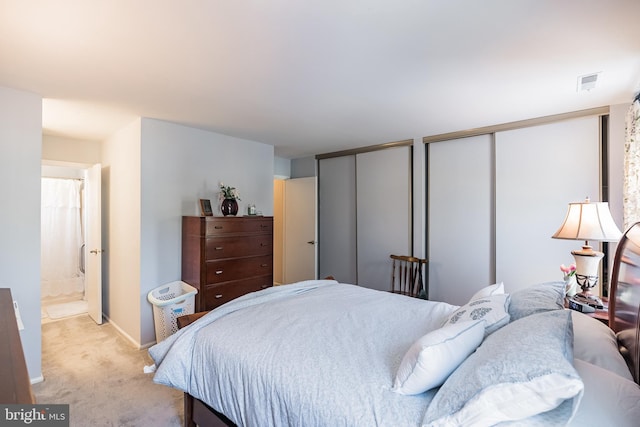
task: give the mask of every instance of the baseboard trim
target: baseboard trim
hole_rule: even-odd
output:
[[[44,380],[43,374],[39,376],[34,378],[30,378],[30,382],[32,385],[38,383],[43,382]]]
[[[144,344],[140,346],[140,349],[147,349],[151,347],[157,343],[156,341],[151,341],[151,342]]]
[[[125,330],[120,327],[111,319],[107,316],[103,314],[103,315],[107,322],[111,324],[114,328],[136,348],[138,349],[142,349],[143,348],[140,343],[128,334]]]

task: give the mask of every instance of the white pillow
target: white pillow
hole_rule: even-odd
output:
[[[472,301],[476,299],[487,297],[494,295],[504,294],[504,286],[503,282],[488,286],[481,289],[472,296],[469,301]]]
[[[443,326],[463,321],[483,320],[485,327],[485,337],[509,323],[510,317],[508,310],[510,299],[510,294],[499,294],[473,300],[453,312],[447,319]]]
[[[403,358],[396,375],[394,385],[392,390],[400,394],[407,395],[419,394],[443,384],[447,378],[482,342],[484,335],[484,326],[482,321],[469,322],[465,321],[446,326],[428,333],[419,339],[412,345]]]
[[[611,372],[584,361],[576,359],[574,365],[584,384],[584,394],[579,409],[568,426],[605,426],[628,427],[637,426],[640,419],[640,387],[632,381],[627,380]]]
[[[571,310],[573,324],[574,338],[574,359],[579,359],[608,370],[633,382],[633,378],[625,361],[618,348],[617,338],[611,329],[606,326],[601,322],[582,313],[577,311]]]

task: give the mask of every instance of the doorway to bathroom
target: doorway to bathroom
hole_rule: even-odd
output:
[[[89,313],[96,323],[102,324],[101,266],[100,219],[100,165],[48,164],[42,166],[41,199],[41,313],[42,323],[53,321],[68,317]]]

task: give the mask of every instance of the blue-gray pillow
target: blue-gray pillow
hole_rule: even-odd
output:
[[[555,282],[548,282],[535,285],[512,292],[509,308],[510,317],[512,322],[518,319],[537,313],[561,309],[564,309],[565,287],[565,283],[561,281]]]
[[[485,339],[481,346],[454,371],[435,395],[425,414],[422,426],[448,426],[453,425],[476,426],[493,425],[502,422],[512,422],[546,413],[548,418],[566,424],[574,415],[583,393],[584,385],[572,364],[573,326],[569,310],[557,310],[531,315],[511,323],[498,330]]]

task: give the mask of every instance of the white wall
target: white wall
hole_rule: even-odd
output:
[[[103,143],[102,160],[102,242],[104,251],[103,258],[103,312],[114,325],[134,343],[139,343],[140,335],[140,305],[137,297],[140,289],[141,235],[140,227],[141,219],[141,180],[140,176],[141,152],[141,119],[136,120],[115,134]]]
[[[295,159],[290,162],[291,173],[290,174],[291,178],[295,178],[310,177],[317,176],[317,160],[313,157],[307,157]]]
[[[274,177],[278,179],[287,179],[291,177],[291,170],[292,160],[278,157],[274,157]]]
[[[89,141],[51,135],[42,135],[42,159],[46,160],[68,162],[79,163],[91,165],[101,162],[101,141]]]
[[[32,93],[0,87],[0,183],[0,197],[1,203],[0,215],[0,287],[10,287],[13,298],[18,302],[25,329],[20,332],[30,378],[34,381],[42,379],[41,360],[40,291],[40,185],[42,138],[42,98]]]
[[[141,312],[141,343],[148,344],[155,340],[152,307],[146,298],[147,293],[154,288],[168,282],[179,280],[181,276],[181,216],[186,215],[200,215],[199,198],[206,198],[211,200],[215,215],[221,215],[218,206],[218,185],[221,181],[240,190],[239,215],[246,213],[248,204],[254,204],[265,215],[273,215],[273,189],[274,161],[273,146],[231,137],[158,120],[143,118],[142,122],[141,179],[141,210],[140,285],[137,294],[130,293],[130,298],[135,298]]]

